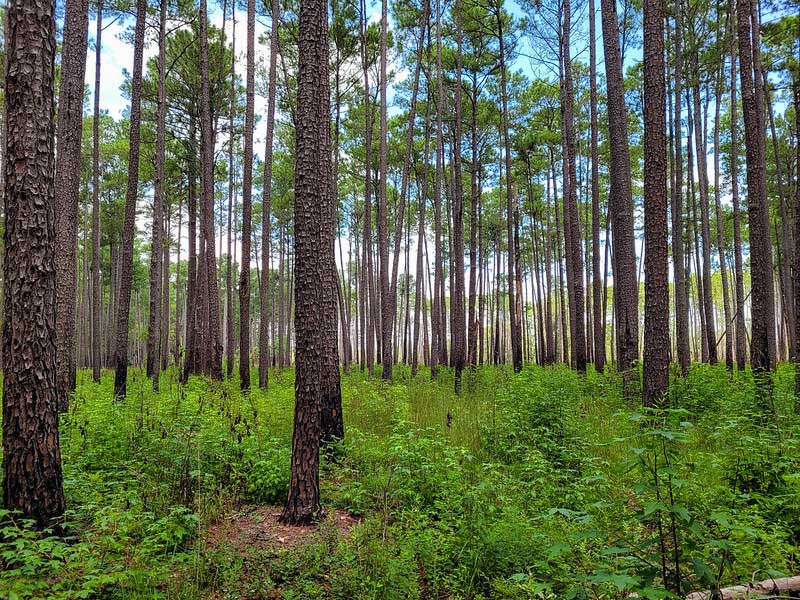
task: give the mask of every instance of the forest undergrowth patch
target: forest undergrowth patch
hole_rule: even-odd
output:
[[[434,382],[424,369],[414,378],[400,366],[391,385],[356,371],[342,379],[346,435],[331,462],[323,457],[321,479],[326,518],[319,527],[288,531],[276,522],[288,485],[293,399],[293,371],[271,373],[270,390],[242,395],[235,380],[214,385],[196,378],[179,387],[173,371],[163,374],[160,395],[154,395],[142,374],[134,372],[127,403],[113,403],[110,373],[98,385],[82,372],[73,405],[61,424],[69,538],[40,536],[5,513],[0,538],[0,598],[195,599],[277,598],[296,599],[616,599],[635,593],[642,598],[682,597],[689,591],[798,572],[800,533],[800,422],[794,414],[791,367],[781,366],[774,378],[775,417],[755,406],[751,375],[697,365],[685,381],[675,378],[668,409],[649,413],[622,398],[620,380],[614,373],[578,375],[564,367],[528,367],[516,376],[508,368],[487,367],[466,373],[461,397],[452,394],[452,373],[445,369]]]

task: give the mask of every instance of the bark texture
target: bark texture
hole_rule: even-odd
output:
[[[668,259],[668,219],[665,106],[666,90],[664,70],[664,0],[644,0],[644,132],[645,276],[645,315],[643,381],[643,402],[645,406],[661,406],[665,400],[669,382],[669,310]]]
[[[76,345],[75,341],[77,288],[76,267],[78,205],[80,185],[81,145],[83,126],[84,81],[88,38],[88,0],[67,0],[65,7],[64,26],[58,107],[57,157],[55,182],[56,222],[56,307],[57,387],[59,411],[65,411],[69,403],[69,398],[75,388],[76,372]]]
[[[299,62],[297,96],[296,150],[294,227],[295,233],[295,325],[296,347],[295,412],[289,497],[281,519],[286,523],[301,524],[315,520],[320,514],[319,487],[319,453],[321,413],[327,390],[338,386],[338,367],[334,375],[329,368],[331,356],[326,322],[333,322],[334,336],[336,329],[335,289],[327,293],[335,299],[331,303],[319,283],[328,279],[334,255],[334,237],[331,225],[331,181],[330,128],[328,68],[327,0],[303,0],[300,5],[299,22]],[[335,377],[335,382],[326,379]]]
[[[115,375],[114,396],[119,400],[125,399],[127,389],[128,348],[130,304],[133,273],[133,245],[136,227],[135,221],[138,190],[141,122],[141,94],[145,24],[147,5],[147,0],[137,0],[137,12],[134,36],[134,57],[131,88],[130,127],[130,142],[128,172],[128,182],[125,202],[120,263],[120,281],[116,322]]]
[[[54,162],[54,110],[55,4],[52,0],[25,1],[17,0],[7,7],[5,97],[6,132],[5,191],[6,216],[3,305],[4,315],[2,334],[4,359],[3,399],[3,504],[6,509],[20,512],[41,528],[48,527],[63,514],[65,506],[59,441],[56,384],[56,304]]]

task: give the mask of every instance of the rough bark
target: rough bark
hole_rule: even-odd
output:
[[[83,119],[84,80],[88,40],[88,0],[68,0],[65,5],[64,26],[58,107],[55,187],[56,283],[56,326],[57,370],[56,378],[59,410],[64,411],[68,408],[69,398],[75,388],[76,371],[75,318],[77,290],[76,267],[78,205],[80,183],[81,147]]]
[[[95,66],[94,97],[93,138],[92,178],[92,319],[92,357],[93,379],[96,383],[100,383],[101,373],[101,334],[102,292],[100,212],[100,181],[99,165],[100,143],[100,80],[102,45],[103,1],[99,0],[96,11]]]
[[[214,211],[214,138],[212,126],[212,110],[209,72],[207,0],[200,0],[200,65],[201,79],[200,102],[200,134],[201,191],[200,196],[201,232],[206,250],[200,255],[205,267],[204,321],[203,325],[207,343],[203,345],[206,369],[213,380],[222,380],[222,346],[220,332],[219,288],[217,274],[215,250]]]
[[[636,280],[636,261],[634,237],[634,222],[628,133],[619,34],[615,0],[601,0],[601,6],[607,90],[609,136],[611,157],[610,170],[609,214],[611,218],[613,244],[614,302],[618,368],[623,374],[627,395],[632,395],[635,376],[632,370],[638,357],[639,334],[638,305],[638,288]]]
[[[127,384],[129,324],[131,293],[133,274],[133,245],[136,226],[135,222],[138,191],[141,121],[141,97],[144,39],[147,4],[146,0],[137,0],[137,12],[134,36],[134,55],[131,88],[130,127],[129,139],[130,143],[128,169],[128,181],[125,204],[120,261],[120,282],[116,320],[115,371],[114,396],[119,400],[126,398]]]
[[[648,406],[660,406],[665,402],[669,381],[669,315],[667,193],[665,105],[666,91],[664,68],[664,0],[645,0],[643,8],[644,44],[644,153],[645,285],[645,308],[643,382],[643,405]]]
[[[737,28],[739,52],[742,108],[744,118],[747,170],[748,205],[751,257],[751,366],[756,373],[770,372],[774,364],[774,324],[775,320],[774,305],[774,292],[772,272],[772,254],[766,191],[764,154],[765,140],[763,106],[758,99],[760,92],[757,82],[758,76],[754,74],[755,49],[751,35],[751,0],[737,0]]]
[[[459,394],[461,390],[461,377],[466,358],[466,330],[464,298],[465,279],[464,275],[463,202],[462,162],[461,157],[462,119],[462,74],[463,64],[462,41],[462,8],[460,0],[455,0],[456,48],[455,114],[453,154],[454,181],[453,200],[452,254],[454,263],[454,288],[451,294],[451,312],[453,320],[452,337],[452,355],[455,372],[455,393]]]
[[[682,62],[682,1],[677,0],[675,6],[675,98],[674,104],[675,116],[675,184],[672,193],[672,243],[675,302],[675,321],[677,358],[683,377],[687,376],[691,359],[689,341],[689,316],[684,253],[683,227],[683,190],[681,104]]]
[[[319,454],[321,397],[327,384],[320,375],[331,375],[325,364],[330,345],[325,342],[325,320],[336,322],[335,303],[327,302],[320,281],[324,281],[334,259],[334,239],[329,216],[332,200],[330,190],[330,124],[329,113],[327,0],[302,0],[300,7],[299,60],[297,101],[295,191],[295,327],[297,339],[295,398],[295,414],[289,498],[281,518],[285,523],[302,524],[315,520],[320,514],[319,487]]]
[[[379,173],[377,217],[379,264],[379,279],[381,298],[380,308],[381,328],[381,351],[382,379],[392,380],[393,353],[392,348],[392,314],[394,302],[390,294],[389,253],[387,202],[388,156],[387,141],[388,132],[387,119],[387,46],[388,24],[388,0],[382,0],[381,7],[380,81],[380,122],[379,145]]]
[[[605,366],[605,315],[603,311],[602,298],[603,293],[600,263],[600,208],[599,183],[598,128],[597,103],[596,49],[595,19],[596,15],[594,0],[589,0],[590,88],[591,183],[592,221],[592,292],[594,351],[594,366],[597,371],[602,372]]]
[[[586,333],[584,313],[584,305],[583,260],[581,246],[581,234],[578,218],[578,197],[577,193],[579,184],[576,174],[576,146],[574,122],[574,88],[570,52],[570,44],[571,8],[569,0],[565,0],[563,6],[563,90],[564,94],[562,102],[563,124],[567,152],[566,161],[568,169],[568,195],[564,199],[566,208],[565,213],[565,231],[569,232],[567,238],[569,246],[565,250],[568,256],[568,276],[572,281],[571,336],[573,361],[577,371],[583,373],[586,369]]]
[[[250,264],[252,226],[252,190],[254,107],[255,62],[255,0],[247,0],[247,25],[246,94],[244,137],[244,166],[242,197],[242,222],[241,261],[239,285],[240,325],[239,370],[241,390],[249,390],[250,386]]]
[[[151,238],[149,320],[147,347],[147,375],[152,378],[153,391],[158,393],[160,368],[162,301],[162,233],[164,217],[165,184],[166,132],[165,122],[166,112],[166,40],[167,0],[160,0],[158,40],[159,51],[157,60],[158,70],[156,126],[156,144],[154,198]]]
[[[33,520],[39,529],[55,525],[65,510],[59,439],[56,376],[56,249],[54,179],[54,63],[56,43],[55,4],[52,0],[40,0],[31,2],[13,2],[8,5],[6,19],[5,120],[6,131],[5,204],[4,317],[2,335],[4,363],[3,396],[3,507]]]

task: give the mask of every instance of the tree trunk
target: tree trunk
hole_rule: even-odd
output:
[[[764,150],[763,103],[759,98],[761,93],[758,83],[758,74],[754,75],[754,65],[757,61],[758,48],[753,43],[751,31],[751,0],[737,0],[737,12],[742,108],[744,117],[747,167],[748,205],[751,256],[751,366],[756,373],[770,372],[774,363],[774,292],[772,272],[772,254],[765,177]]]
[[[361,287],[362,299],[362,330],[365,342],[365,347],[362,360],[362,370],[365,362],[369,374],[373,375],[374,363],[374,320],[372,316],[375,303],[372,272],[372,222],[371,209],[372,195],[371,184],[372,134],[371,103],[369,89],[369,67],[367,41],[368,16],[365,0],[361,0],[361,38],[362,68],[364,84],[364,107],[365,115],[364,146],[365,150],[364,181],[364,225],[362,245],[362,283]]]
[[[601,8],[607,85],[608,119],[611,157],[610,172],[609,213],[611,220],[613,247],[614,300],[618,370],[622,372],[626,397],[636,396],[635,384],[636,374],[632,371],[638,356],[639,323],[638,316],[638,287],[636,281],[636,260],[634,236],[634,221],[626,108],[616,4],[614,0],[601,0]]]
[[[171,228],[170,216],[167,216],[165,227],[165,237],[163,247],[163,259],[162,257],[163,268],[161,324],[161,350],[160,355],[161,361],[161,371],[165,371],[168,367],[170,347],[169,344],[170,316],[169,312],[170,306],[170,255],[171,242],[170,238]]]
[[[78,205],[80,186],[81,145],[83,125],[84,80],[88,40],[88,0],[67,0],[65,8],[63,42],[58,103],[55,191],[56,295],[56,327],[57,367],[56,380],[59,411],[67,411],[69,399],[75,388],[76,371],[75,318],[77,290],[76,267]]]
[[[124,212],[120,264],[120,285],[116,321],[115,377],[114,394],[115,398],[120,401],[125,399],[127,390],[128,346],[130,305],[133,274],[133,246],[135,230],[136,205],[138,194],[141,116],[141,95],[145,26],[147,4],[146,0],[137,0],[137,12],[134,36],[134,59],[131,88],[130,127],[130,145],[128,167],[128,180]]]
[[[675,113],[674,117],[675,127],[675,185],[672,191],[672,240],[675,304],[675,324],[677,357],[683,377],[687,377],[691,358],[689,342],[689,314],[684,253],[683,227],[683,188],[681,104],[682,62],[682,1],[678,0],[676,4],[675,27]]]
[[[234,6],[231,13],[231,65],[229,106],[228,161],[227,220],[227,231],[226,240],[227,250],[225,258],[225,300],[223,320],[225,325],[225,339],[226,377],[231,378],[233,373],[235,358],[235,334],[233,300],[233,271],[234,265],[232,247],[232,243],[235,236],[235,228],[233,224],[233,214],[235,210],[235,178],[234,147],[236,143],[236,134],[234,120],[237,109],[236,89],[237,83],[235,66],[236,60],[236,19]],[[227,16],[223,10],[223,28],[226,21]],[[222,238],[222,223],[220,223],[220,241]]]
[[[430,103],[426,102],[424,143],[421,188],[419,196],[418,218],[417,255],[415,274],[416,272],[416,279],[414,309],[414,330],[411,369],[412,377],[416,375],[418,367],[418,354],[420,338],[420,331],[423,326],[420,322],[420,311],[425,313],[426,307],[423,301],[424,293],[424,275],[426,264],[424,263],[425,219],[428,190],[430,131],[429,121],[430,115]],[[423,330],[427,333],[426,323]],[[423,354],[423,363],[425,358]]]
[[[269,276],[270,270],[271,222],[272,156],[273,152],[274,122],[277,84],[276,80],[277,70],[278,39],[280,20],[280,0],[272,0],[272,27],[270,35],[270,45],[268,103],[266,119],[267,127],[265,146],[262,218],[262,246],[261,265],[262,275],[260,289],[259,360],[259,388],[264,390],[268,387],[269,350],[270,346],[268,308]]]
[[[381,7],[380,81],[379,177],[377,217],[379,264],[379,279],[381,294],[381,351],[382,379],[391,381],[393,360],[392,349],[392,315],[394,300],[390,295],[389,250],[387,215],[387,184],[388,170],[387,137],[388,133],[387,118],[387,46],[388,24],[388,0],[382,0]]]
[[[796,155],[796,166],[800,175],[800,68],[793,75],[793,97],[795,113]],[[795,414],[800,414],[800,324],[800,319],[796,319],[795,346],[793,350],[793,359],[796,363],[795,368],[796,372],[795,379]],[[794,261],[794,291],[795,295],[793,299],[796,316],[800,314],[800,254],[795,250]],[[795,244],[800,243],[800,204],[800,181],[795,189],[795,219],[794,226]]]
[[[434,278],[431,314],[432,334],[431,377],[436,378],[440,364],[446,365],[446,349],[442,348],[444,341],[443,329],[444,325],[444,315],[441,309],[443,301],[443,265],[441,230],[441,209],[443,154],[443,121],[442,117],[444,97],[442,80],[444,76],[442,65],[441,22],[442,15],[441,2],[437,0],[436,35],[437,86],[436,105],[436,152],[434,196]]]
[[[326,340],[329,326],[324,321],[332,320],[335,338],[336,318],[335,304],[326,300],[326,296],[335,297],[335,290],[325,291],[319,280],[319,272],[330,272],[330,265],[334,264],[334,233],[331,220],[332,210],[330,155],[330,121],[329,112],[327,0],[304,0],[300,5],[298,90],[297,97],[295,199],[295,312],[295,328],[297,337],[295,418],[289,498],[281,519],[288,524],[304,524],[316,519],[320,512],[319,489],[319,460],[320,410],[324,400],[324,391],[332,382],[324,380],[334,376],[338,387],[339,372],[328,370],[330,345]]]
[[[462,75],[463,64],[462,41],[462,6],[460,0],[455,0],[456,40],[456,55],[455,112],[453,158],[454,174],[452,246],[452,255],[454,259],[454,288],[451,294],[451,310],[454,326],[452,330],[453,346],[452,350],[455,373],[455,393],[459,395],[461,388],[461,377],[466,358],[466,326],[464,310],[464,258],[463,191],[461,149],[462,127]]]
[[[604,315],[602,311],[602,283],[600,267],[600,212],[599,179],[598,132],[596,63],[595,4],[594,0],[589,0],[590,87],[591,167],[592,230],[592,295],[594,335],[594,367],[599,372],[603,372],[605,365],[605,330]]]
[[[716,364],[718,358],[717,354],[712,282],[711,271],[711,238],[710,229],[706,139],[704,133],[700,102],[700,86],[696,81],[693,92],[695,131],[696,159],[698,175],[698,183],[701,217],[700,221],[702,244],[702,258],[703,302],[706,325],[705,331],[708,350],[708,359],[710,364]],[[695,60],[695,71],[699,73],[699,66]]]
[[[152,378],[153,391],[158,393],[159,385],[160,359],[161,342],[160,337],[161,329],[162,257],[162,233],[164,217],[165,179],[166,133],[165,123],[166,111],[166,43],[167,0],[161,0],[158,36],[158,72],[157,97],[155,174],[150,266],[149,323],[147,345],[147,375]]]
[[[58,399],[56,381],[56,248],[54,180],[54,63],[56,43],[55,2],[40,0],[36,2],[12,3],[7,7],[5,86],[6,151],[5,170],[5,222],[3,354],[5,359],[3,385],[3,507],[33,520],[39,529],[56,525],[65,510],[58,425]]]
[[[515,256],[513,234],[514,195],[512,187],[511,154],[511,147],[509,133],[507,78],[505,59],[505,40],[503,26],[502,9],[498,7],[495,14],[498,28],[501,111],[502,130],[505,161],[506,185],[505,191],[506,197],[506,210],[508,245],[508,282],[512,359],[515,372],[522,371],[522,358],[521,339],[518,316],[516,311],[517,303],[515,286],[514,261]]]
[[[567,256],[568,276],[572,281],[571,332],[573,362],[578,372],[584,373],[586,369],[586,346],[584,308],[583,259],[582,254],[581,233],[578,221],[578,182],[576,174],[576,146],[574,124],[574,94],[570,50],[570,0],[564,0],[563,7],[564,14],[562,51],[563,59],[563,90],[564,94],[562,102],[563,120],[563,130],[566,142],[568,175],[568,194],[564,198],[565,207],[565,231],[570,232],[567,237],[569,245],[565,250]]]
[[[92,294],[92,357],[93,377],[94,383],[99,383],[101,376],[101,335],[102,289],[101,258],[100,205],[99,182],[100,177],[99,168],[100,140],[100,82],[102,43],[102,25],[103,1],[99,0],[96,10],[95,71],[94,95],[93,138],[92,188]]]
[[[197,225],[196,220],[197,210],[196,187],[196,147],[195,143],[196,123],[193,114],[190,118],[189,132],[187,180],[188,190],[187,208],[188,212],[188,242],[187,287],[185,315],[186,328],[185,333],[185,354],[182,380],[184,384],[188,381],[189,374],[195,372],[196,354],[195,350],[197,330],[196,313],[196,299],[198,278],[197,257]]]
[[[643,402],[644,406],[661,406],[666,399],[669,381],[669,313],[667,195],[665,110],[666,92],[664,69],[664,0],[645,0],[643,21],[644,35],[644,196],[645,240],[644,257],[645,265],[645,329],[644,333]]]
[[[200,123],[201,133],[200,148],[201,170],[201,231],[205,246],[205,254],[201,256],[205,266],[206,285],[205,290],[204,307],[206,343],[203,348],[208,374],[215,380],[222,380],[222,347],[220,333],[219,291],[217,275],[215,248],[214,213],[214,137],[212,127],[212,111],[209,72],[207,0],[200,0],[200,66],[201,76],[200,107]]]
[[[255,0],[247,0],[247,25],[246,98],[244,134],[244,166],[242,200],[243,211],[242,216],[241,264],[239,286],[240,322],[240,338],[239,361],[240,386],[242,390],[250,390],[250,270],[252,211],[253,131],[254,127],[254,89],[255,67]]]
[[[731,314],[728,281],[728,273],[724,247],[724,218],[721,206],[721,200],[720,179],[719,175],[720,167],[719,155],[720,137],[721,97],[722,99],[724,76],[724,57],[723,57],[717,79],[717,86],[715,94],[714,145],[714,179],[715,211],[717,224],[716,233],[716,239],[719,258],[723,293],[723,304],[725,339],[725,360],[727,369],[731,371],[733,367],[733,339],[731,333]]]

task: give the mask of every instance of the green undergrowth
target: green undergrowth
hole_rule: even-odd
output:
[[[317,535],[291,550],[243,550],[230,544],[205,544],[205,529],[243,505],[282,503],[288,486],[294,380],[292,370],[271,373],[269,391],[241,395],[236,381],[214,384],[196,378],[182,388],[171,371],[162,375],[160,395],[154,395],[142,374],[134,371],[126,403],[112,403],[112,374],[96,384],[82,371],[74,401],[61,426],[65,490],[69,507],[66,539],[38,535],[6,512],[0,512],[0,598],[188,599],[193,598],[487,599],[622,598],[634,591],[642,598],[678,597],[692,590],[798,572],[797,548],[800,539],[800,421],[794,414],[793,367],[782,366],[774,376],[770,407],[758,405],[750,373],[731,375],[723,368],[695,365],[686,381],[675,379],[668,410],[643,412],[638,403],[624,400],[616,374],[580,376],[564,367],[529,367],[517,376],[508,368],[486,367],[464,374],[462,396],[453,395],[453,373],[443,369],[434,383],[426,370],[411,378],[409,368],[396,366],[392,385],[354,370],[342,380],[346,438],[322,463],[323,504],[361,519],[346,536],[325,522]]]

